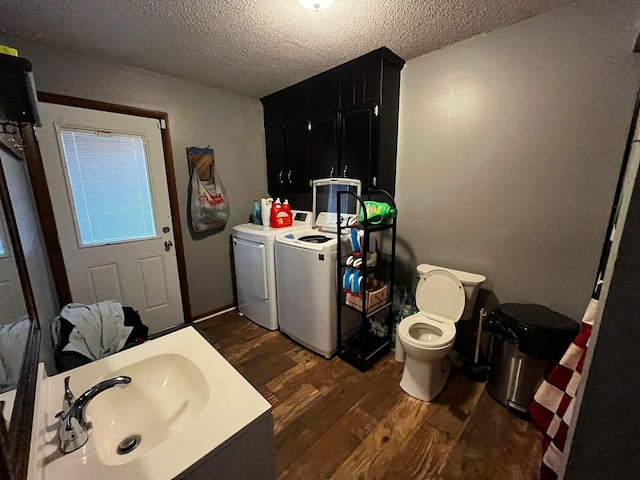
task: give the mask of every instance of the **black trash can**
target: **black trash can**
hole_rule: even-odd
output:
[[[568,317],[553,311],[541,305],[508,303],[497,308],[486,320],[485,330],[493,334],[490,362],[490,371],[487,391],[500,403],[520,415],[528,415],[528,407],[544,377],[559,361],[579,332],[579,324]]]

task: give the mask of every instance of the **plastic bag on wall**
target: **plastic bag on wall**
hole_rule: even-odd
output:
[[[213,149],[199,149],[193,147],[187,150],[190,156],[192,150],[210,150],[211,156],[210,173],[210,177],[208,181],[201,180],[198,174],[198,168],[192,168],[190,189],[191,187],[191,217],[192,227],[195,232],[224,228],[229,218],[230,212],[229,202],[223,185],[219,177],[216,172],[213,162]]]

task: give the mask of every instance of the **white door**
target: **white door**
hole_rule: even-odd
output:
[[[39,110],[43,126],[37,133],[73,301],[88,304],[106,300],[115,300],[138,311],[143,321],[153,333],[183,322],[182,306],[160,127],[158,120],[72,107],[39,103]]]

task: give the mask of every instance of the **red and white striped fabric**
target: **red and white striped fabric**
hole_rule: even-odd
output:
[[[532,419],[545,435],[543,442],[543,462],[541,466],[541,480],[556,480],[565,462],[563,454],[569,426],[574,409],[576,393],[581,379],[581,375],[598,301],[592,298],[583,318],[580,333],[572,343],[558,364],[551,372],[539,387],[529,408]]]

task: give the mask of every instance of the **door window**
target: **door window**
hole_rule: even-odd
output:
[[[153,203],[149,177],[145,138],[139,135],[117,134],[102,131],[65,128],[59,128],[59,134],[78,236],[80,246],[84,247],[139,240],[156,236]]]

